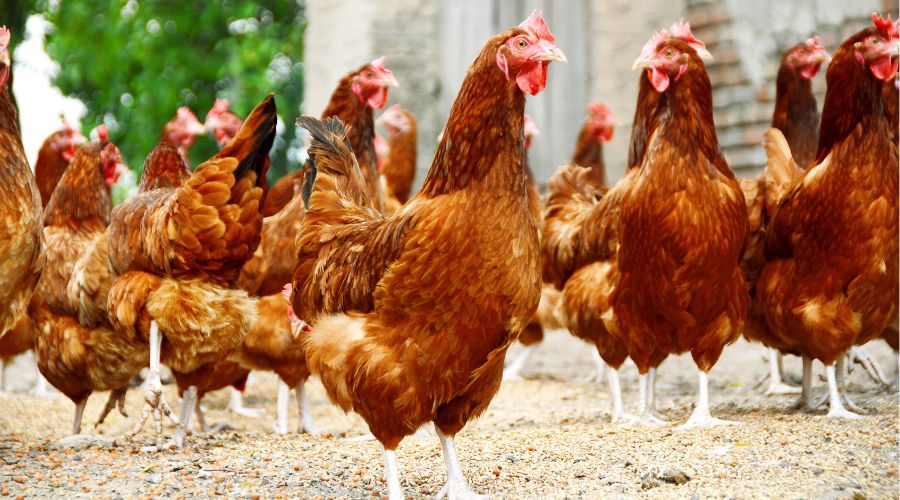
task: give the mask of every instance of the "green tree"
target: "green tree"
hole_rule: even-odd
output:
[[[147,154],[158,142],[162,126],[173,117],[178,106],[188,105],[202,121],[216,97],[231,99],[233,111],[244,117],[269,91],[275,93],[284,128],[273,149],[269,179],[274,180],[297,165],[286,156],[298,144],[294,119],[299,115],[303,84],[303,34],[305,27],[304,0],[119,0],[63,0],[38,6],[54,27],[48,36],[47,52],[62,68],[54,82],[63,92],[81,99],[89,110],[84,122],[86,130],[102,122],[107,123],[111,135],[131,167],[139,170]],[[200,137],[191,150],[191,161],[196,166],[217,151],[214,139]]]

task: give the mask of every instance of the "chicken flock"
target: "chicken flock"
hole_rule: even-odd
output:
[[[733,423],[711,416],[707,375],[726,347],[742,335],[771,349],[770,392],[800,392],[798,406],[812,410],[812,360],[822,361],[827,371],[829,416],[857,419],[859,410],[846,395],[843,370],[852,359],[881,374],[858,346],[882,336],[897,349],[898,265],[897,23],[872,13],[872,25],[847,38],[830,56],[815,36],[787,50],[780,61],[772,126],[765,134],[766,165],[760,178],[736,179],[720,149],[713,119],[712,87],[703,62],[713,57],[684,20],[653,34],[637,57],[638,95],[624,177],[608,186],[602,149],[617,123],[606,105],[589,103],[571,164],[558,168],[543,199],[526,157],[538,128],[524,113],[526,97],[545,90],[550,63],[567,61],[538,10],[519,25],[489,39],[467,72],[420,190],[413,194],[417,133],[415,117],[398,104],[387,108],[376,122],[387,130],[387,139],[376,134],[374,112],[384,106],[397,81],[382,57],[349,72],[339,81],[321,118],[302,116],[296,122],[311,135],[307,162],[269,188],[266,179],[278,119],[274,96],[265,96],[244,120],[218,99],[203,123],[186,107],[164,126],[159,144],[146,158],[137,192],[114,208],[109,190],[126,167],[102,125],[89,140],[67,124],[45,140],[33,172],[25,159],[8,83],[11,67],[8,30],[0,28],[0,344],[3,359],[33,348],[41,375],[76,405],[72,433],[79,433],[86,400],[96,390],[111,394],[98,422],[115,409],[127,416],[123,395],[144,367],[144,405],[128,438],[133,440],[150,418],[153,450],[184,446],[193,415],[207,428],[199,402],[206,393],[231,386],[238,397],[252,370],[273,371],[280,379],[276,431],[286,433],[288,391],[296,390],[301,419],[298,432],[317,433],[303,391],[309,376],[319,377],[332,403],[361,415],[383,448],[388,497],[404,496],[395,451],[403,439],[430,423],[442,445],[449,498],[471,497],[454,445],[455,434],[487,408],[504,378],[515,378],[547,329],[564,328],[593,346],[607,371],[613,402],[612,419],[631,425],[665,425],[655,406],[655,372],[668,356],[689,352],[697,366],[698,401],[683,429]],[[625,412],[617,370],[630,358],[640,373],[640,399],[636,415]],[[212,131],[221,151],[193,169],[186,154],[197,136]],[[782,353],[803,357],[803,385],[797,389],[782,382],[779,366]],[[162,394],[161,365],[169,366],[183,399],[178,413]],[[827,63],[827,89],[821,116],[809,81]],[[526,347],[504,372],[505,353],[517,339]],[[162,434],[164,417],[177,424],[170,442]]]

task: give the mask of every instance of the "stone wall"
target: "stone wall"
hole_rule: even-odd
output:
[[[474,0],[307,0],[305,113],[320,114],[340,75],[383,54],[402,86],[391,91],[390,103],[401,103],[412,111],[419,121],[419,154],[417,186],[429,168],[438,135],[469,64],[488,37],[522,20],[532,8],[543,8],[560,47],[570,56],[569,65],[556,64],[550,71],[547,91],[528,101],[528,112],[534,115],[541,133],[530,156],[538,180],[544,184],[559,164],[569,160],[587,100],[602,100],[610,106],[620,121],[614,139],[605,149],[610,181],[618,180],[624,168],[636,96],[637,73],[630,66],[652,33],[683,17],[691,22],[694,34],[706,43],[715,59],[707,66],[714,89],[715,118],[720,144],[738,175],[752,175],[766,161],[761,144],[762,132],[768,127],[774,105],[774,79],[782,50],[817,32],[828,50],[833,51],[846,36],[870,24],[868,12],[898,7],[888,0],[798,0],[794,1],[698,0]],[[813,81],[821,105],[824,94],[824,70]]]

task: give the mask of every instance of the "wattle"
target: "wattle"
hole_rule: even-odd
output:
[[[897,70],[897,61],[892,61],[890,56],[883,56],[874,61],[870,66],[870,69],[873,75],[878,79],[882,81],[886,81],[893,77]]]
[[[663,93],[668,87],[670,82],[669,77],[667,73],[658,69],[654,68],[652,69],[648,69],[648,76],[651,83],[658,93]]]
[[[380,109],[384,106],[388,99],[388,90],[386,87],[382,87],[379,89],[367,99],[367,105],[374,109]]]
[[[549,63],[546,61],[534,61],[525,63],[516,76],[516,81],[519,88],[524,92],[534,96],[540,92],[545,88]]]

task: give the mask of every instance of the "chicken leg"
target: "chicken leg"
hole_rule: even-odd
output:
[[[867,351],[861,346],[854,346],[849,349],[847,356],[852,363],[860,364],[875,382],[885,387],[890,387],[891,384],[888,382],[883,370],[877,360]],[[840,372],[839,375],[843,376]]]
[[[110,391],[109,398],[96,423],[95,424],[95,428],[102,424],[110,412],[115,408],[117,408],[121,415],[127,418],[129,417],[125,409],[125,397],[127,392],[127,388],[121,388]]]
[[[835,364],[831,365],[826,365],[826,374],[829,390],[829,408],[828,417],[835,417],[851,419],[858,419],[864,417],[845,408],[842,402],[842,396],[839,390],[835,368]]]
[[[792,406],[793,409],[804,410],[812,410],[816,406],[813,401],[812,386],[812,359],[805,355],[802,356],[803,372],[800,395],[798,399]]]
[[[72,435],[76,435],[80,434],[81,429],[81,425],[83,414],[85,408],[87,403],[88,397],[85,398],[77,402],[76,404],[72,430]]]
[[[769,348],[769,362],[770,368],[769,381],[769,385],[764,394],[769,395],[796,394],[801,392],[801,388],[796,386],[790,385],[783,381],[783,355],[777,349]]]
[[[181,417],[172,442],[178,448],[183,448],[188,429],[190,424],[191,416],[194,412],[196,407],[199,403],[197,396],[197,387],[193,385],[183,392]]]
[[[596,349],[592,348],[591,350],[594,369],[588,374],[577,379],[576,381],[580,383],[602,382],[605,377],[608,366],[603,360]]]
[[[640,410],[639,415],[634,419],[628,422],[629,425],[634,425],[646,427],[660,427],[668,424],[668,422],[660,418],[656,411],[655,404],[655,388],[656,368],[650,368],[647,373],[641,374],[639,386]]]
[[[691,416],[687,422],[678,428],[678,430],[687,430],[697,428],[706,428],[721,425],[734,425],[739,424],[739,422],[724,420],[712,417],[709,409],[708,386],[708,374],[702,370],[698,370],[699,391],[697,404]]]
[[[247,408],[243,406],[243,393],[234,387],[230,387],[230,399],[229,401],[228,410],[239,415],[251,418],[258,418],[264,414],[266,410],[259,408]]]
[[[437,495],[435,499],[441,499],[446,495],[450,500],[465,499],[479,499],[488,497],[480,495],[469,489],[468,485],[463,475],[456,451],[453,437],[445,435],[436,424],[435,429],[441,444],[447,475],[447,483]]]
[[[402,500],[404,497],[403,491],[400,482],[400,477],[398,464],[396,458],[395,450],[390,450],[385,447],[383,455],[385,466],[385,478],[388,488],[388,500]]]
[[[307,433],[313,435],[320,435],[325,433],[324,429],[319,428],[314,424],[309,406],[308,396],[305,390],[305,381],[302,381],[294,388],[298,407],[299,416],[298,429],[298,433]]]
[[[610,389],[610,393],[612,400],[612,410],[611,423],[616,423],[624,420],[629,422],[637,419],[636,416],[626,413],[624,409],[619,373],[617,369],[609,367],[607,374]]]
[[[516,358],[503,370],[503,380],[522,380],[521,372],[525,364],[538,347],[540,343],[525,346]]]
[[[276,405],[276,418],[275,429],[277,433],[283,435],[287,434],[288,407],[290,395],[289,394],[290,389],[286,383],[279,379],[278,386],[278,391]]]
[[[162,339],[157,323],[153,320],[150,327],[149,343],[150,351],[150,364],[145,384],[145,401],[140,418],[135,427],[124,438],[130,439],[141,431],[148,417],[152,414],[156,430],[156,439],[157,447],[161,447],[162,425],[162,413],[170,418],[178,426],[179,421],[172,411],[162,392],[162,385],[160,377],[160,359]]]

